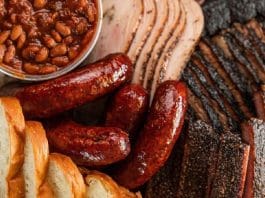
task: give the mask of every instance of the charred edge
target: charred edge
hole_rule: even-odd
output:
[[[184,73],[183,74],[183,78],[186,82],[190,88],[193,93],[198,97],[200,98],[205,110],[207,113],[214,127],[218,132],[218,133],[222,133],[223,129],[223,127],[221,123],[217,114],[211,106],[209,101],[205,95],[200,91],[200,87],[199,86],[195,81],[195,80],[192,75],[188,69],[185,69]]]
[[[198,118],[194,109],[190,106],[189,107],[187,111],[185,119],[188,121],[192,120],[190,121],[194,122],[197,120],[198,120]]]
[[[263,71],[265,70],[265,66],[264,61],[258,53],[256,49],[252,44],[250,40],[237,30],[233,28],[230,31],[230,32],[235,39],[246,49],[254,56],[261,67],[262,67]]]
[[[193,55],[200,60],[202,64],[206,67],[210,75],[212,80],[215,82],[218,87],[218,88],[226,99],[234,111],[239,116],[240,120],[246,119],[245,118],[244,114],[239,107],[238,109],[239,104],[234,97],[225,83],[225,82],[215,68],[202,56],[200,51],[198,51]]]
[[[254,30],[250,28],[246,27],[249,33],[249,35],[251,42],[255,45],[258,50],[260,55],[262,55],[259,57],[263,57],[262,58],[265,63],[265,45],[259,38],[256,34]]]
[[[246,67],[253,77],[256,83],[259,84],[260,84],[260,80],[256,72],[253,68],[250,62],[245,57],[242,53],[243,53],[239,46],[238,46],[232,38],[230,38],[228,34],[223,35],[223,36],[230,50],[233,54],[236,59],[242,64]]]
[[[221,64],[231,79],[239,90],[244,93],[247,89],[247,83],[240,75],[240,73],[235,63],[232,61],[226,58],[223,51],[215,44],[208,39],[209,38],[204,38],[204,42],[208,45],[217,59]]]
[[[250,89],[250,87],[246,81],[243,77],[239,75],[240,73],[238,69],[236,64],[234,62],[224,58],[224,56],[222,50],[216,46],[215,46],[209,42],[209,45],[211,45],[211,48],[218,58],[218,59],[221,63],[221,64],[225,69],[227,73],[230,73],[230,76],[233,81],[237,86],[239,90],[243,95],[242,99],[249,109],[254,110],[254,107],[252,101],[251,103],[252,99],[253,90]],[[226,36],[224,36],[224,38],[233,54],[239,54],[239,56],[247,62],[249,66],[254,72],[256,74],[252,67],[245,57],[240,54],[241,53],[237,51],[239,50],[238,48],[234,49],[233,50],[227,41],[227,39],[230,39]],[[256,76],[258,80],[260,79]],[[242,86],[239,85],[241,84]],[[219,53],[220,51],[220,55]]]
[[[229,125],[233,130],[238,131],[239,127],[239,126],[236,122],[232,117],[228,110],[227,109],[223,101],[220,97],[217,90],[212,86],[209,84],[202,71],[198,68],[192,63],[190,62],[188,65],[188,67],[195,72],[198,78],[201,83],[205,88],[211,96],[218,104],[221,108],[223,112],[227,117]]]

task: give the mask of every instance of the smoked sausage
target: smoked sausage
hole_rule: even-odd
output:
[[[117,127],[123,130],[129,134],[130,139],[134,139],[136,131],[140,128],[140,126],[144,119],[144,117],[148,109],[149,99],[147,91],[140,85],[135,84],[131,84],[125,86],[118,91],[114,96],[107,110],[105,124],[106,126]]]
[[[114,90],[131,79],[132,75],[132,65],[130,60],[126,55],[120,54],[114,54],[108,56],[102,60],[92,64],[90,64],[74,72],[58,78],[38,84],[16,88],[6,87],[7,95],[11,95],[17,97],[21,102],[24,113],[27,118],[46,118],[57,114],[94,100]]]
[[[172,150],[174,145],[180,134],[184,121],[185,114],[187,107],[187,91],[186,87],[182,82],[172,81],[166,81],[159,86],[155,95],[153,103],[144,128],[141,132],[131,153],[126,160],[115,167],[111,174],[119,184],[130,189],[134,189],[142,185],[152,177],[164,164],[168,158]]]
[[[80,165],[91,167],[95,167],[108,165],[121,160],[125,158],[129,154],[130,150],[130,144],[128,134],[124,132],[119,128],[101,127],[90,127],[81,125],[76,123],[72,121],[62,121],[57,125],[47,129],[47,136],[49,144],[54,151],[62,153],[71,157],[74,162]]]

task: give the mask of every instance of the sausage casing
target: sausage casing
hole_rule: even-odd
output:
[[[172,150],[174,145],[180,134],[184,121],[185,114],[187,106],[187,91],[186,87],[183,83],[175,81],[166,81],[159,86],[158,88],[144,128],[141,132],[131,153],[125,161],[116,167],[112,174],[118,183],[130,189],[134,189],[142,185],[152,177],[164,164],[168,158]]]
[[[140,125],[144,119],[145,114],[148,108],[148,104],[149,100],[148,94],[144,88],[140,85],[135,84],[131,84],[123,87],[116,93],[107,109],[105,125],[113,127],[117,127],[123,130],[129,134],[130,138],[134,137],[137,130],[139,129]]]
[[[16,96],[20,101],[26,117],[31,118],[46,118],[57,114],[94,100],[114,90],[131,79],[132,73],[132,69],[131,62],[127,56],[122,54],[115,54],[107,57],[102,60],[92,64],[90,64],[76,71],[61,77],[35,85],[26,86],[11,90],[10,86],[6,88],[8,95]]]
[[[47,136],[49,143],[51,147],[54,151],[62,153],[70,157],[79,165],[91,167],[95,167],[108,165],[121,160],[125,158],[129,154],[130,150],[130,144],[128,134],[124,132],[119,128],[99,127],[89,127],[78,124],[72,121],[64,121],[51,128],[47,129]]]

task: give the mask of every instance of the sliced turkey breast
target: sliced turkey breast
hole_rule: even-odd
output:
[[[134,38],[132,42],[127,55],[128,55],[133,63],[135,63],[144,44],[151,32],[155,23],[157,14],[157,8],[156,1],[154,0],[144,0],[144,14],[141,20],[141,22]]]
[[[102,58],[109,54],[117,52],[126,52],[129,48],[136,32],[139,26],[141,19],[143,16],[143,0],[133,0],[135,1],[127,0],[103,0],[104,16],[103,20],[103,24],[100,36],[98,41],[94,49],[89,58],[89,62],[93,62]]]
[[[157,11],[157,15],[155,23],[151,33],[145,43],[135,64],[135,72],[133,78],[133,83],[140,83],[143,77],[143,71],[142,67],[147,61],[153,48],[166,24],[166,23],[169,19],[169,2],[174,2],[171,0],[164,1],[158,0],[156,0]]]
[[[155,91],[158,84],[166,80],[173,79],[175,80],[180,78],[183,70],[191,55],[202,33],[204,25],[204,19],[202,10],[198,3],[193,0],[180,0],[183,4],[186,11],[186,15],[187,20],[184,32],[180,38],[178,44],[174,48],[174,50],[170,53],[171,49],[169,52],[171,55],[163,59],[162,64],[160,61],[156,69],[155,73],[151,91],[151,99],[153,96]]]
[[[144,81],[139,82],[144,85],[145,89],[147,86],[148,81],[152,82],[152,78],[159,59],[164,56],[165,48],[166,44],[170,42],[177,42],[178,38],[181,34],[184,28],[186,21],[186,14],[184,9],[182,5],[179,1],[175,1],[169,0],[169,19],[168,19],[164,29],[155,45],[153,49],[150,57],[147,63],[148,64],[138,65],[143,68]]]

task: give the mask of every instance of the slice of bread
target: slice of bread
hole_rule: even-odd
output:
[[[49,164],[47,176],[47,181],[52,189],[55,198],[56,197],[61,198],[61,197],[66,198],[83,198],[85,194],[85,185],[84,180],[82,176],[77,167],[70,158],[60,154],[52,153],[54,154],[50,154],[49,159]]]
[[[36,198],[38,195],[40,187],[44,182],[47,170],[48,164],[49,150],[48,141],[46,137],[46,133],[41,123],[32,121],[26,122],[25,135],[24,158],[23,171],[25,187],[25,196],[28,198]]]
[[[20,104],[18,100],[14,98],[5,97],[0,99],[0,154],[1,152],[0,159],[0,198],[10,197],[8,196],[10,190],[9,186],[16,186],[16,181],[22,181],[16,179],[20,173],[21,168],[23,164],[24,156],[24,137],[25,139],[24,133],[25,123],[24,118]],[[12,189],[12,194],[16,194],[16,188]]]
[[[95,171],[88,171],[85,180],[87,186],[86,189],[86,198],[140,198],[142,197],[140,193],[135,194],[124,188],[119,186],[116,182],[112,180],[112,178],[105,174]]]

